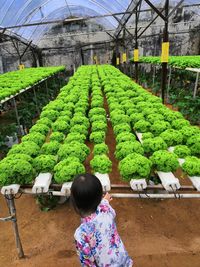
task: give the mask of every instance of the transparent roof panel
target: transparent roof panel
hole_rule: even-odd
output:
[[[87,17],[104,15],[125,12],[129,7],[131,3],[133,7],[139,0],[68,0],[0,0],[0,27],[6,27],[27,24],[44,22],[58,20],[63,20],[72,17]],[[44,24],[42,25],[22,27],[11,29],[12,32],[26,39],[31,40],[35,43],[51,28],[56,24]],[[113,15],[96,19],[96,22],[100,24],[105,28],[114,29],[119,25],[118,21],[122,15],[118,15],[116,20]],[[182,4],[200,4],[199,0],[185,0]],[[165,0],[150,0],[154,4],[163,6]],[[144,0],[142,2],[142,9],[145,9],[149,7]],[[170,0],[170,3],[174,5],[181,0]]]

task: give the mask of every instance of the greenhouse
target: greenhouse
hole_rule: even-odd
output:
[[[64,0],[0,0],[0,267],[46,267],[76,267],[80,266],[125,267],[200,267],[200,230],[199,226],[200,202],[200,0],[194,0]]]

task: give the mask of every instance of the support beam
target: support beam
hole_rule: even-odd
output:
[[[167,79],[167,74],[168,70],[167,69],[168,63],[164,62],[163,61],[162,65],[161,86],[161,94],[163,104],[165,101],[165,94]],[[163,35],[163,42],[167,42],[169,41],[168,24],[169,5],[169,0],[166,0],[165,3],[165,19],[166,17],[165,23]]]
[[[152,3],[148,0],[143,0],[159,15],[165,22],[166,20],[166,16],[163,15]]]
[[[19,131],[18,129],[20,135],[22,136],[22,133],[20,123],[18,111],[16,103],[15,97],[13,97],[13,103],[15,111],[17,122],[18,127]]]
[[[155,21],[159,16],[158,13],[152,20],[144,29],[138,36],[139,39],[143,34]],[[163,8],[161,11],[161,14],[164,10]]]
[[[135,18],[135,49],[138,49],[138,20],[139,18],[138,7],[136,7]],[[135,62],[135,79],[137,83],[138,81],[138,62]]]
[[[118,38],[121,32],[126,25],[128,21],[139,5],[141,1],[142,0],[139,0],[137,3],[136,0],[132,0],[127,10],[124,15],[120,21],[121,22],[120,24],[117,28],[114,35],[115,35],[117,39]]]
[[[20,56],[20,60],[22,60],[23,57],[26,52],[31,45],[32,41],[30,41],[28,45],[26,47],[24,51]]]
[[[22,24],[10,26],[3,28],[3,27],[1,28],[7,30],[10,29],[14,29],[18,28],[27,27],[43,25],[54,24],[71,22],[76,21],[86,21],[86,20],[102,18],[107,17],[111,17],[118,16],[126,14],[130,14],[130,12],[128,11],[124,12],[110,13],[109,14],[99,15],[87,17],[84,18],[84,17],[68,19],[64,19],[60,20],[61,19],[55,20],[45,21],[39,22],[41,21],[30,23]]]

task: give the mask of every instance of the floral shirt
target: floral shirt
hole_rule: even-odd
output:
[[[132,267],[133,263],[126,250],[121,239],[120,238],[116,228],[116,225],[114,219],[116,215],[115,212],[107,200],[103,199],[97,208],[96,212],[87,217],[81,219],[81,225],[77,229],[74,236],[77,250],[80,260],[81,266],[86,267],[96,267],[94,266],[103,267]]]

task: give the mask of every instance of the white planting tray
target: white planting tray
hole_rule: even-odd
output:
[[[185,161],[186,160],[182,158],[178,158],[178,160],[181,167]]]
[[[13,194],[17,194],[20,188],[20,185],[18,184],[10,184],[12,185],[4,186],[1,188],[1,193],[4,195]]]
[[[147,188],[147,184],[145,179],[133,179],[130,181],[130,185],[132,189],[132,190],[137,191],[142,191],[142,190]]]
[[[200,191],[200,177],[198,176],[191,176],[193,177],[189,176],[188,176],[191,181],[193,185],[197,190],[198,191]]]
[[[36,194],[41,193],[46,193],[48,192],[52,177],[52,174],[50,173],[41,173],[36,177],[34,185],[32,188],[32,192]]]
[[[142,133],[140,133],[136,131],[135,132],[140,142],[143,143],[142,138]]]
[[[170,146],[172,147],[168,147],[168,151],[171,152],[173,152],[175,148],[176,147]]]
[[[109,176],[108,174],[103,174],[96,172],[95,175],[100,181],[102,185],[103,189],[103,191],[107,192],[111,190],[111,186]]]
[[[160,179],[162,184],[166,191],[174,191],[178,189],[180,189],[181,186],[180,185],[179,181],[174,175],[172,172],[165,172],[157,171],[157,173]]]
[[[61,193],[66,196],[70,196],[71,190],[72,182],[67,182],[63,183],[61,190]]]

